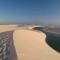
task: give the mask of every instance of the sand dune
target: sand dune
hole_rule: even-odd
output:
[[[17,52],[18,60],[59,60],[60,58],[60,54],[55,51],[46,44],[45,41],[46,35],[44,33],[40,32],[33,31],[25,30],[18,30],[14,32],[14,41],[15,47]]]
[[[25,30],[19,27],[15,26],[0,26],[0,32],[2,32],[14,30],[13,37],[15,48],[17,53],[18,59],[16,60],[59,60],[60,58],[60,54],[47,45],[45,41],[46,35],[42,32],[35,31],[31,30]]]

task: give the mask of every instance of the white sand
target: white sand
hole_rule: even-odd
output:
[[[14,43],[16,50],[18,58],[18,60],[60,60],[60,54],[48,46],[45,41],[46,35],[44,33],[40,32],[32,31],[28,30],[24,30],[16,26],[0,26],[0,32],[6,31],[15,30],[13,34]]]
[[[60,58],[60,54],[55,51],[46,44],[45,41],[46,35],[44,33],[40,32],[31,31],[27,30],[18,30],[14,32],[14,39],[15,47],[17,52],[18,58],[18,60],[59,60]]]

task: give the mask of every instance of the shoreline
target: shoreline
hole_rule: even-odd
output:
[[[10,29],[8,26],[8,30],[7,28],[5,31],[8,31],[9,30],[9,31],[13,30],[15,31],[13,33],[13,38],[14,44],[17,54],[18,60],[57,60],[55,59],[59,60],[60,56],[59,53],[54,50],[49,46],[48,47],[48,43],[47,45],[45,41],[46,37],[46,34],[40,31],[35,30],[31,29],[24,28],[16,27],[12,28],[14,29],[11,28],[12,29],[10,30],[9,29]],[[0,30],[3,30],[4,33],[4,31],[3,29]],[[3,28],[5,29],[5,27]]]
[[[47,44],[48,45],[54,50],[59,53],[60,53],[60,46],[59,48],[60,42],[59,44],[60,40],[60,34],[56,34],[51,32],[47,32],[49,31],[42,29],[44,30],[40,30],[40,28],[38,27],[34,29],[40,31],[41,31],[46,34],[46,40],[45,41]]]

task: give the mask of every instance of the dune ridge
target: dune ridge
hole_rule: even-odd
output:
[[[45,41],[46,37],[46,36],[43,32],[39,31],[35,31],[31,29],[28,29],[24,27],[23,29],[23,27],[11,26],[3,26],[3,28],[0,28],[0,32],[13,31],[14,31],[11,36],[13,39],[14,47],[16,51],[17,56],[16,54],[17,58],[17,60],[59,60],[60,58],[60,54],[55,51],[47,45]],[[1,27],[2,27],[2,26],[1,25]],[[10,40],[10,39],[9,38],[9,40]],[[12,42],[12,39],[11,40]]]
[[[22,59],[20,60],[57,60],[55,59],[59,60],[60,58],[60,57],[59,53],[58,53],[48,46],[45,41],[46,35],[42,32],[35,31],[25,30],[16,30],[14,33],[14,39],[15,47],[17,47],[16,52],[17,50],[18,60]],[[19,41],[20,41],[20,42],[19,43]],[[20,48],[19,49],[19,47],[20,47]],[[19,55],[19,53],[20,53],[20,54]]]

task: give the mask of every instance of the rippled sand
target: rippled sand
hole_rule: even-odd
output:
[[[14,30],[13,37],[15,48],[17,53],[18,59],[19,60],[59,60],[60,58],[60,54],[47,45],[45,41],[46,35],[42,32],[33,31],[29,30],[25,30],[18,27],[13,26],[9,27],[11,26],[4,27],[6,26],[2,27],[1,25],[0,30],[0,31],[4,32],[3,31],[7,31]],[[5,29],[6,30],[4,30],[4,29]]]

